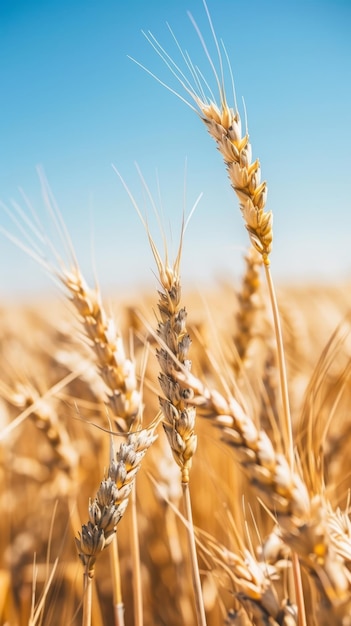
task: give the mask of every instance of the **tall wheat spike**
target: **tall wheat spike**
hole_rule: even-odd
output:
[[[115,169],[133,204],[145,228],[156,264],[160,283],[158,307],[160,317],[156,330],[160,345],[155,352],[160,367],[159,382],[164,396],[159,398],[161,410],[164,418],[163,427],[174,458],[181,471],[181,481],[188,528],[188,537],[194,590],[197,621],[198,626],[207,626],[195,543],[190,494],[189,490],[190,472],[197,445],[197,438],[195,431],[196,410],[192,403],[192,390],[181,388],[173,371],[179,367],[191,370],[191,363],[188,352],[192,343],[186,327],[187,311],[181,304],[181,287],[180,268],[183,240],[186,224],[183,219],[178,250],[173,265],[169,261],[167,243],[164,235],[165,260],[163,261],[145,220],[142,215],[134,198],[119,172]],[[143,182],[152,204],[155,204],[144,180]],[[196,202],[192,210],[196,208]]]

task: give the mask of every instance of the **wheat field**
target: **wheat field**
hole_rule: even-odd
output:
[[[241,280],[234,284],[224,280],[208,289],[183,288],[182,250],[191,243],[185,235],[189,218],[179,215],[180,238],[173,258],[163,229],[160,245],[120,173],[115,170],[140,219],[154,259],[155,290],[128,294],[101,293],[98,282],[90,284],[84,277],[71,240],[44,175],[40,175],[46,211],[57,238],[50,238],[33,212],[10,206],[14,229],[4,234],[44,269],[57,286],[57,297],[1,307],[0,447],[1,471],[0,624],[11,626],[44,625],[120,626],[165,625],[348,626],[351,622],[351,529],[349,503],[350,465],[350,284],[336,282],[324,285],[275,283],[271,250],[274,245],[272,212],[267,209],[267,183],[261,179],[261,165],[236,106],[227,93],[232,89],[230,63],[218,44],[207,8],[204,4],[219,57],[210,63],[218,96],[207,92],[208,82],[179,48],[188,78],[153,36],[147,39],[178,82],[180,92],[171,89],[200,119],[221,156],[249,237]],[[229,64],[229,87],[225,80],[224,63]]]
[[[64,306],[52,302],[43,307],[1,309],[2,356],[1,455],[2,508],[1,541],[1,624],[80,624],[82,620],[82,574],[74,539],[109,463],[110,436],[96,426],[109,427],[106,411],[106,392],[86,341],[82,340],[74,315]],[[229,609],[236,611],[227,623],[288,624],[282,611],[286,602],[294,603],[289,542],[275,541],[266,543],[277,523],[260,503],[255,477],[245,472],[245,462],[236,448],[222,441],[221,429],[215,426],[213,417],[197,418],[198,449],[193,464],[191,486],[202,586],[208,625],[224,623]],[[302,473],[313,494],[317,486],[340,524],[337,541],[349,543],[347,504],[350,430],[347,408],[350,402],[348,321],[349,299],[347,286],[323,288],[280,288],[279,293],[296,445],[300,451]],[[181,501],[180,473],[169,452],[163,433],[159,428],[158,438],[146,456],[136,482],[144,624],[195,624],[193,595]],[[235,365],[237,318],[241,311],[240,291],[228,285],[206,295],[207,313],[198,294],[188,293],[183,297],[189,312],[193,369],[210,388],[233,392],[247,409],[249,415],[274,441],[277,435],[273,419],[278,419],[277,372],[272,351],[269,319],[261,307],[251,329],[250,358]],[[157,340],[144,330],[139,317],[153,321],[153,295],[145,294],[137,301],[113,303],[124,338],[133,333],[134,355],[139,377],[147,341],[151,346],[143,382],[144,423],[149,425],[158,411],[157,366],[152,348]],[[345,604],[322,596],[311,563],[305,562],[302,573],[309,623],[337,623],[337,609]],[[130,512],[128,507],[117,531],[126,625],[134,623]],[[110,563],[107,549],[96,563],[96,596],[93,602],[92,624],[113,624],[113,593]],[[313,460],[307,458],[308,429],[313,418]],[[31,605],[39,606],[44,593],[43,615],[34,621]],[[341,320],[345,320],[324,354],[325,343]],[[265,595],[272,593],[276,599],[266,604]],[[25,417],[15,428],[11,428],[21,414]]]

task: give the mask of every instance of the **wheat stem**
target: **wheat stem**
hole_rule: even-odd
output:
[[[282,401],[283,407],[283,417],[284,421],[282,430],[285,446],[285,450],[290,466],[291,470],[293,470],[294,464],[294,448],[292,426],[290,411],[286,368],[280,319],[275,291],[274,285],[269,265],[264,264],[265,272],[270,298],[274,323],[280,379]]]
[[[205,626],[206,622],[199,571],[198,567],[189,488],[190,473],[193,458],[197,445],[197,437],[194,432],[195,428],[196,409],[190,402],[193,392],[189,389],[182,389],[175,377],[176,362],[190,371],[191,363],[188,355],[191,344],[191,340],[186,327],[187,313],[185,307],[181,307],[181,290],[180,267],[183,240],[186,224],[183,220],[178,251],[173,265],[169,265],[167,243],[164,235],[165,260],[163,261],[149,230],[130,192],[128,192],[137,211],[146,229],[153,255],[157,266],[161,288],[158,292],[159,298],[158,304],[159,316],[157,332],[161,347],[156,350],[156,354],[160,369],[159,381],[164,397],[159,397],[160,406],[164,417],[163,427],[174,458],[181,471],[181,480],[186,514],[189,546],[198,626]]]
[[[92,599],[93,582],[94,574],[94,567],[92,570],[89,566],[89,564],[87,564],[83,575],[84,579],[84,586],[83,607],[83,611],[82,626],[91,626]]]
[[[290,411],[286,366],[285,362],[283,340],[279,313],[274,285],[270,269],[270,265],[264,264],[265,274],[269,292],[273,316],[276,341],[282,400],[284,421],[282,430],[287,458],[289,462],[291,471],[294,471],[294,447],[291,416]],[[304,597],[302,585],[300,565],[298,555],[294,551],[292,561],[295,591],[298,610],[298,622],[299,626],[306,626],[306,619]]]
[[[117,530],[117,525],[123,516],[128,504],[129,498],[132,491],[136,476],[141,466],[141,462],[150,446],[156,439],[154,432],[157,424],[157,420],[146,429],[128,434],[126,442],[120,444],[115,460],[110,461],[107,477],[101,482],[94,501],[90,501],[89,508],[89,520],[87,524],[83,525],[81,531],[75,539],[79,557],[83,563],[85,572],[94,570],[96,560],[104,549],[112,543]],[[136,626],[141,626],[139,621]]]
[[[294,580],[294,584],[296,597],[296,604],[298,608],[297,615],[298,622],[298,626],[307,626],[304,595],[303,590],[301,573],[301,569],[298,555],[296,552],[292,552],[292,566]]]
[[[203,597],[198,563],[193,522],[191,500],[189,486],[189,482],[183,482],[182,485],[185,514],[188,523],[187,528],[188,543],[190,555],[193,587],[197,620],[198,626],[206,626],[206,620]]]
[[[133,592],[134,614],[134,626],[143,626],[143,613],[142,590],[142,586],[140,566],[140,554],[138,534],[137,507],[136,509],[136,483],[134,482],[130,497],[131,507],[131,540],[132,560],[133,582]]]
[[[245,256],[245,273],[243,278],[241,291],[238,295],[238,301],[239,307],[236,316],[234,343],[236,352],[236,356],[233,365],[236,375],[251,365],[251,361],[250,348],[257,333],[256,322],[259,312],[262,306],[260,295],[261,279],[260,281],[262,260],[260,255],[252,245]]]
[[[114,605],[114,615],[115,625],[118,626],[124,626],[124,602],[117,604]]]
[[[121,578],[119,562],[118,545],[118,538],[116,534],[112,542],[110,553],[110,562],[112,578],[113,603],[114,609],[114,622],[115,626],[124,626],[124,605],[122,597],[121,582]]]

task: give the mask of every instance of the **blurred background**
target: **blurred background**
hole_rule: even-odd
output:
[[[180,66],[183,61],[166,23],[170,25],[178,40],[215,89],[211,68],[187,12],[191,11],[216,61],[216,52],[202,0],[157,1],[79,0],[0,1],[0,199],[8,208],[12,201],[25,207],[22,190],[42,219],[46,219],[36,167],[42,166],[70,233],[82,268],[89,277],[96,270],[102,289],[119,291],[154,285],[153,264],[145,231],[112,165],[120,171],[157,239],[158,227],[135,165],[139,167],[162,214],[166,235],[176,250],[183,209],[188,215],[199,194],[203,195],[186,232],[183,260],[183,283],[196,285],[234,278],[242,272],[242,256],[249,241],[220,156],[200,120],[189,108],[129,59],[130,55],[184,96],[181,88],[142,34],[150,30]],[[258,156],[269,190],[267,208],[274,211],[273,272],[277,280],[326,282],[348,280],[351,268],[350,236],[351,224],[349,185],[351,129],[351,5],[348,0],[238,2],[234,0],[209,1],[208,5],[218,38],[223,39],[232,65],[239,109],[244,120],[246,109],[254,159]],[[1,235],[0,298],[33,296],[52,289],[49,278],[14,245]],[[17,230],[1,206],[0,227],[13,233]]]

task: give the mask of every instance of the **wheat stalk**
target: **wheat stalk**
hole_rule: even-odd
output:
[[[339,603],[346,611],[348,606],[349,574],[345,555],[340,546],[344,544],[344,550],[351,550],[351,538],[347,533],[342,533],[343,541],[336,540],[335,525],[334,517],[325,498],[317,494],[312,497],[299,473],[292,469],[284,454],[277,452],[267,434],[258,428],[236,400],[232,397],[227,398],[215,390],[208,389],[193,375],[183,368],[182,372],[174,371],[181,385],[194,391],[193,401],[200,415],[211,418],[216,426],[220,429],[222,440],[233,449],[238,460],[249,478],[253,488],[278,521],[281,528],[284,541],[297,552],[308,570],[313,572],[328,601]]]
[[[192,391],[181,387],[173,373],[175,362],[190,370],[191,362],[188,355],[191,344],[191,340],[186,327],[187,311],[181,304],[181,288],[180,267],[184,234],[187,223],[183,219],[178,250],[173,265],[169,261],[167,243],[164,235],[165,260],[163,261],[149,230],[147,223],[143,217],[134,198],[117,169],[115,169],[135,208],[145,228],[156,264],[160,283],[158,307],[160,317],[156,331],[160,346],[155,352],[161,371],[158,378],[164,397],[158,397],[164,419],[162,425],[175,460],[181,471],[181,480],[190,553],[197,620],[198,626],[207,626],[196,550],[190,494],[189,490],[190,472],[197,445],[195,430],[196,408],[191,404]],[[144,180],[142,179],[144,186],[153,205],[151,194]],[[188,220],[196,207],[196,202]]]
[[[242,282],[241,290],[238,295],[238,301],[239,307],[236,316],[236,332],[233,339],[237,354],[234,364],[235,373],[241,368],[247,368],[251,363],[251,357],[250,350],[256,330],[257,321],[262,305],[260,294],[261,280],[260,276],[262,263],[261,258],[255,248],[251,247],[248,251],[245,257],[245,271]]]
[[[156,438],[154,431],[156,424],[151,427],[128,434],[126,442],[121,443],[116,455],[116,460],[111,461],[106,477],[101,483],[94,500],[89,504],[89,521],[83,525],[81,531],[76,539],[78,553],[84,567],[84,581],[83,626],[89,626],[91,618],[92,588],[91,583],[94,577],[96,560],[103,550],[109,546],[114,538],[118,524],[125,512],[132,491],[136,476],[141,467],[141,463],[148,449]]]

